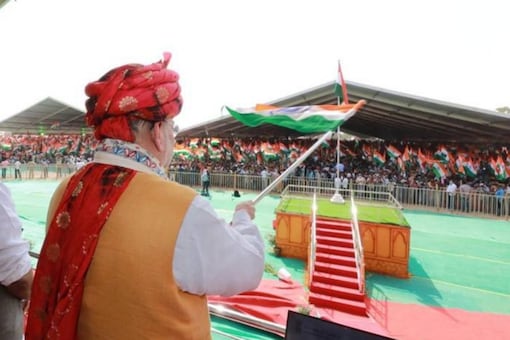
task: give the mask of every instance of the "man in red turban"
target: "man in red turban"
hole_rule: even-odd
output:
[[[100,140],[107,138],[115,138],[131,142],[135,141],[134,136],[129,127],[129,123],[137,119],[153,122],[159,122],[169,118],[173,118],[180,113],[182,106],[181,90],[178,82],[179,78],[178,73],[167,69],[171,54],[165,52],[163,61],[146,66],[135,64],[129,64],[111,70],[98,80],[87,85],[85,91],[89,98],[86,102],[87,111],[86,120],[89,125],[95,128],[95,137]]]
[[[253,202],[243,202],[236,205],[231,224],[220,218],[209,202],[192,189],[169,180],[165,169],[171,161],[175,139],[174,117],[180,112],[182,105],[177,73],[167,69],[171,54],[165,53],[162,61],[148,65],[130,64],[113,69],[98,80],[87,85],[86,122],[94,128],[96,138],[101,141],[95,151],[94,160],[61,183],[52,197],[48,213],[48,231],[37,266],[30,303],[26,339],[206,339],[210,338],[210,326],[206,294],[232,295],[258,287],[264,269],[264,242],[253,220],[255,212]]]

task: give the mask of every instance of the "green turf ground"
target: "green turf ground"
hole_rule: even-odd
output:
[[[390,301],[462,309],[472,311],[510,314],[510,222],[469,217],[404,210],[403,215],[411,229],[410,279],[404,280],[367,273],[367,291],[369,296],[380,301]],[[26,182],[6,182],[11,189],[18,211],[24,225],[24,237],[32,241],[34,251],[39,251],[44,235],[44,221],[50,196],[58,182],[48,181],[40,181]],[[291,209],[295,202],[281,202],[280,196],[267,196],[257,204],[256,221],[263,235],[267,236],[273,234],[272,223],[277,209]],[[211,202],[221,216],[229,221],[237,202],[254,198],[257,194],[241,192],[242,198],[232,198],[232,191],[212,191]],[[270,250],[271,246],[267,244],[266,262],[275,269],[286,267],[294,279],[303,282],[305,264],[299,260],[282,258],[273,256]],[[318,207],[326,214],[330,214],[330,208],[336,215],[341,207],[349,211],[348,206],[331,203],[327,200]],[[306,203],[298,203],[304,214],[311,209]],[[370,220],[370,216],[361,218],[363,209],[359,208],[360,218]],[[265,273],[266,278],[275,278],[271,273]],[[378,221],[383,213],[377,212]]]
[[[412,277],[407,281],[384,276],[367,274],[367,285],[369,294],[377,299],[450,308],[457,308],[472,311],[510,314],[510,222],[504,221],[413,211],[405,211],[405,216],[411,226],[411,247],[410,270]]]

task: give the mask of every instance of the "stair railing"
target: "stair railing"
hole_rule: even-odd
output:
[[[316,231],[317,209],[317,196],[315,191],[314,191],[311,210],[312,216],[311,214],[310,243],[310,255],[308,263],[309,271],[308,283],[311,284],[313,275],[316,255],[316,242],[317,244],[316,235]]]
[[[400,202],[390,193],[388,193],[388,204],[396,207],[401,210],[403,209],[403,208]]]
[[[360,234],[358,219],[357,207],[354,200],[354,196],[355,195],[351,194],[351,224],[353,239],[355,253],[355,257],[357,273],[359,287],[360,293],[365,293],[365,277],[364,262],[363,247]]]

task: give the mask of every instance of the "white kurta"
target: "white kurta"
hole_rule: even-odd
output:
[[[6,185],[0,182],[0,284],[7,286],[20,279],[31,269],[31,261],[28,253],[29,247],[28,241],[22,239],[22,224],[16,212],[14,204],[9,190]]]
[[[263,239],[258,228],[253,222],[246,211],[240,210],[235,212],[231,223],[227,223],[224,219],[220,218],[209,201],[197,194],[189,207],[184,219],[176,241],[173,260],[173,272],[176,283],[184,291],[199,295],[234,295],[244,291],[256,288],[263,274],[265,261]],[[94,162],[120,166],[148,173],[155,173],[155,169],[150,168],[141,163],[108,152],[96,151],[94,157]]]

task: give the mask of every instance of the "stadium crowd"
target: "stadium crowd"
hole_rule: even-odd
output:
[[[498,190],[506,188],[505,192],[510,193],[510,157],[508,153],[508,146],[500,144],[480,145],[472,145],[444,143],[422,143],[388,142],[377,140],[352,140],[340,142],[340,161],[337,166],[337,141],[333,139],[322,145],[295,171],[294,176],[308,179],[335,178],[338,171],[342,181],[351,181],[358,184],[390,184],[422,188],[453,190],[474,190],[478,192],[498,194]],[[213,173],[233,173],[271,178],[283,171],[315,142],[310,138],[286,139],[238,138],[221,139],[217,138],[185,138],[177,141],[171,171],[200,172],[205,166]],[[15,178],[34,178],[33,169],[37,164],[44,169],[52,164],[56,164],[57,176],[72,172],[92,159],[95,145],[92,135],[27,135],[0,136],[1,150],[0,159],[3,178],[8,168],[14,169]]]

